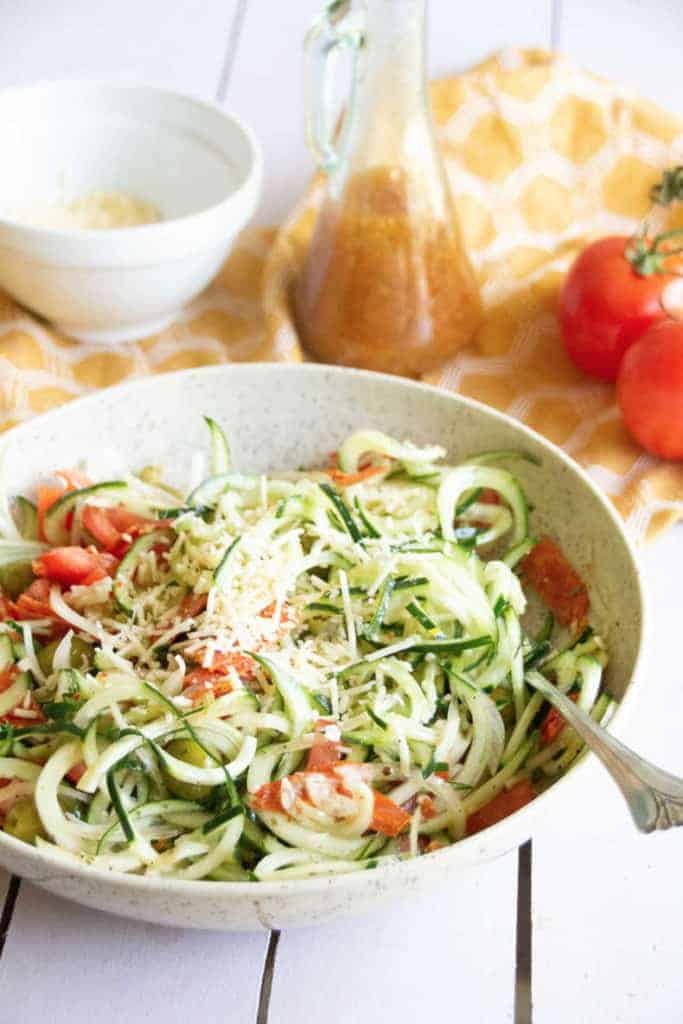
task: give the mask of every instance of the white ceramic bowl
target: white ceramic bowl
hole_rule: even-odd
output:
[[[541,458],[541,468],[520,461],[515,468],[534,507],[532,528],[551,532],[591,586],[592,619],[606,638],[610,656],[607,685],[622,704],[614,719],[617,733],[624,716],[624,698],[632,693],[642,636],[642,598],[634,556],[612,508],[585,475],[559,449],[511,419],[467,399],[398,378],[339,368],[260,364],[187,371],[108,390],[21,425],[7,435],[10,493],[27,490],[47,471],[116,444],[134,469],[166,455],[177,461],[190,446],[206,447],[202,413],[212,414],[226,428],[238,468],[248,472],[320,464],[345,436],[362,426],[373,427],[422,443],[439,441],[454,460],[483,449],[522,448]],[[159,923],[227,930],[285,927],[321,922],[342,914],[363,911],[384,900],[393,899],[446,879],[517,846],[531,835],[538,820],[555,814],[563,825],[561,794],[580,782],[589,787],[592,772],[603,770],[590,755],[535,801],[498,824],[437,853],[391,867],[336,877],[263,883],[176,882],[113,874],[66,863],[0,832],[0,864],[58,894],[98,908]]]
[[[236,236],[254,213],[261,188],[262,163],[259,149],[250,131],[215,105],[151,87],[73,82],[56,82],[0,91],[0,129],[3,157],[0,163],[0,285],[28,308],[54,322],[60,331],[84,341],[108,343],[140,338],[161,329],[218,271]],[[160,223],[113,230],[55,230],[20,224],[11,214],[18,209],[44,202],[70,201],[95,191],[123,191],[156,204],[166,219]]]

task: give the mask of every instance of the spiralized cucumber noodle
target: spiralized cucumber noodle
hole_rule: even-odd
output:
[[[490,451],[449,466],[439,445],[423,448],[365,429],[344,441],[331,468],[257,476],[234,472],[223,430],[210,419],[210,470],[201,484],[183,495],[164,484],[163,466],[96,483],[80,478],[32,519],[30,501],[22,498],[23,519],[5,498],[0,570],[32,565],[39,582],[3,600],[0,633],[0,808],[6,831],[70,860],[109,870],[167,878],[260,882],[362,871],[437,851],[502,818],[545,789],[581,754],[581,742],[526,681],[530,672],[541,672],[600,721],[609,713],[610,700],[600,689],[606,657],[603,641],[583,622],[559,630],[550,615],[530,628],[522,562],[534,547],[527,504],[513,468],[524,453]],[[73,551],[99,571],[72,582]],[[28,803],[35,827],[16,825]]]

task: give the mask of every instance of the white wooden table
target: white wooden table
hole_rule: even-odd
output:
[[[362,1019],[403,1024],[430,1019],[485,1024],[577,1024],[671,1024],[683,1020],[683,974],[680,955],[683,890],[678,879],[682,838],[674,832],[645,838],[635,834],[614,785],[606,778],[560,802],[531,844],[438,890],[367,918],[314,930],[256,935],[232,935],[160,929],[78,908],[0,874],[0,1024],[112,1024],[164,1020],[165,1024],[193,1021],[270,1024],[351,1024]],[[261,222],[277,222],[300,192],[311,166],[303,141],[300,40],[318,0],[0,0],[0,86],[65,75],[108,77],[162,84],[223,100],[254,127],[265,150],[267,172]],[[494,0],[478,5],[456,0],[431,0],[431,67],[436,74],[464,67],[498,47],[516,44],[559,47],[596,70],[628,82],[673,109],[683,107],[683,76],[677,73],[683,29],[683,8],[677,0]],[[677,663],[683,605],[678,571],[683,562],[683,532],[676,530],[642,555],[641,564],[653,611],[647,688],[630,722],[629,740],[664,767],[683,774],[681,673]]]

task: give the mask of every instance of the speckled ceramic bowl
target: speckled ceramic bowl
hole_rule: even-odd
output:
[[[421,443],[439,441],[453,460],[482,449],[523,447],[541,458],[540,468],[523,462],[515,467],[534,506],[534,528],[551,532],[590,584],[593,618],[607,639],[610,657],[607,685],[619,700],[632,694],[643,629],[642,597],[635,559],[614,511],[589,480],[558,448],[514,421],[483,406],[433,388],[392,377],[323,366],[243,365],[184,372],[112,389],[67,406],[14,429],[9,435],[8,473],[11,493],[29,489],[44,472],[116,444],[134,468],[206,444],[202,413],[213,415],[227,430],[238,467],[248,472],[320,464],[352,430],[368,426]],[[591,755],[543,795],[501,823],[440,852],[380,870],[327,878],[260,883],[158,881],[70,865],[0,833],[0,864],[56,894],[117,914],[170,925],[231,930],[288,927],[326,921],[342,914],[365,911],[382,902],[443,881],[471,866],[506,852],[529,838],[540,818],[561,820],[562,793],[581,783],[588,786],[598,764]],[[624,702],[614,720],[617,733],[624,717]]]

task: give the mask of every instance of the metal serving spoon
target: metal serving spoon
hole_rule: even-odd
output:
[[[683,780],[656,767],[636,754],[592,720],[588,715],[539,673],[531,672],[526,677],[526,682],[543,695],[559,711],[588,747],[602,762],[622,792],[637,828],[646,833],[683,825]]]

